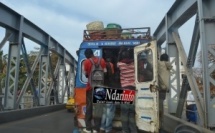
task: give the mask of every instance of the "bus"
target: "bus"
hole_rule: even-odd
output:
[[[83,63],[86,58],[84,54],[85,50],[89,48],[93,50],[95,56],[101,57],[105,59],[109,56],[111,56],[114,67],[114,78],[115,82],[114,87],[116,88],[120,88],[120,78],[119,71],[117,67],[117,60],[120,49],[122,47],[130,49],[132,58],[134,58],[135,68],[135,82],[136,88],[135,93],[135,98],[136,124],[139,130],[153,132],[158,132],[159,128],[158,98],[157,91],[154,89],[157,84],[157,78],[156,74],[157,68],[157,50],[156,41],[153,41],[150,34],[150,27],[143,27],[139,28],[121,28],[120,31],[112,32],[114,34],[107,34],[107,30],[96,30],[94,31],[84,30],[83,37],[83,41],[80,46],[77,52],[78,58],[78,66],[76,71],[75,84],[75,106],[76,104],[75,126],[81,129],[85,127],[85,119],[84,121],[86,110],[86,84],[88,79],[85,76],[83,72]],[[139,69],[140,63],[141,58],[147,58],[152,67],[151,77],[141,81],[140,75],[141,73],[141,69]],[[120,104],[116,104],[116,108],[115,117],[113,121],[113,127],[121,128],[120,113]]]

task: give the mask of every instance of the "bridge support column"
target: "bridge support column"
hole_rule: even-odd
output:
[[[199,41],[200,35],[199,30],[198,13],[196,16],[195,24],[193,32],[193,34],[190,47],[188,56],[186,64],[184,64],[184,68],[185,70],[187,66],[191,70],[194,65],[195,60],[197,52]],[[190,86],[188,81],[187,76],[184,76],[183,78],[182,85],[181,89],[180,96],[177,108],[176,116],[179,118],[183,117],[182,116],[183,111],[185,103],[186,103],[187,91],[190,90]],[[183,63],[183,58],[182,61]]]
[[[168,30],[169,24],[171,20],[169,18],[167,14],[165,18],[166,20],[166,34],[167,52],[169,56],[169,60],[170,60],[172,67],[173,65],[172,73],[170,77],[170,90],[168,94],[167,93],[168,112],[171,113],[175,114],[179,98],[180,90],[180,61],[177,48],[172,35],[172,31]],[[174,30],[176,29],[171,29]]]
[[[69,70],[65,70],[68,72],[66,72],[67,74],[66,78],[67,76],[66,82],[67,86],[66,84],[67,88],[67,97],[73,96],[72,97],[74,96],[74,81],[75,77],[74,70],[74,64],[68,64],[69,69],[68,67]]]
[[[48,74],[49,60],[48,51],[47,48],[41,56],[40,63],[39,78],[39,104],[42,105],[47,105],[46,95],[48,91],[48,85],[49,87],[48,80]]]
[[[8,64],[7,68],[6,83],[5,90],[4,105],[4,109],[15,109],[15,105],[17,97],[18,81],[19,73],[20,55],[20,45],[22,45],[17,43],[13,44],[14,43],[10,42],[9,47],[9,51]]]
[[[65,80],[66,72],[65,74],[66,69],[65,66],[65,62],[63,58],[61,61],[61,63],[59,67],[58,80],[58,87],[57,91],[58,93],[58,97],[59,103],[63,103],[64,102],[64,98],[66,89],[65,84],[66,81]]]
[[[17,23],[19,23],[19,31],[17,32],[13,31],[13,36],[9,38],[9,50],[8,55],[6,79],[5,90],[4,105],[4,109],[8,110],[13,109],[15,109],[16,105],[17,96],[18,84],[19,80],[20,62],[20,52],[22,41],[22,30],[23,22],[24,18],[21,16]]]
[[[167,93],[168,97],[168,109],[169,113],[171,113],[175,114],[176,112],[176,110],[178,103],[180,91],[180,68],[179,64],[180,64],[177,48],[175,44],[168,44],[168,52],[171,64],[173,67],[172,71],[172,75],[170,77],[170,90],[168,94]]]
[[[189,82],[189,84],[193,93],[193,94],[199,115],[200,120],[204,123],[203,115],[203,111],[202,102],[203,101],[200,95],[198,87],[196,81],[195,77],[194,79],[192,68],[188,67],[184,67],[185,72],[187,76],[187,78]],[[183,64],[186,64],[187,62],[187,57],[181,41],[178,33],[176,32],[171,33],[173,34],[174,38],[178,48]]]
[[[74,97],[74,89],[75,85],[74,87],[75,81],[75,67],[76,69],[75,64],[72,65],[74,66],[71,66],[71,75],[70,82],[71,92],[70,92],[72,97]],[[74,63],[76,62],[72,62]]]
[[[215,127],[215,92],[215,78],[214,73],[215,69],[215,65],[214,61],[208,59],[210,55],[214,60],[215,52],[214,48],[215,46],[215,35],[214,37],[215,29],[215,1],[213,0],[197,0],[198,4],[199,23],[200,29],[200,36],[202,61],[203,73],[203,86],[205,105],[205,126],[208,127]]]

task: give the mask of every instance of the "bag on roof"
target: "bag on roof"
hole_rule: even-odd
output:
[[[104,71],[101,66],[101,58],[99,58],[97,63],[95,63],[90,57],[90,60],[92,64],[91,72],[90,73],[89,82],[92,88],[96,87],[94,86],[103,85],[104,83]]]

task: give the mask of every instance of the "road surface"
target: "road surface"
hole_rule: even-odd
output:
[[[72,133],[73,125],[74,125],[73,120],[73,118],[74,114],[69,112],[68,113],[66,109],[65,110],[61,110],[56,112],[51,112],[53,113],[46,114],[39,116],[26,119],[12,122],[3,124],[0,125],[0,133]]]

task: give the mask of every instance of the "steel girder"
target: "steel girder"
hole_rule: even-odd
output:
[[[19,14],[5,5],[1,2],[0,3],[0,17],[1,15],[0,21],[0,25],[8,30],[14,31],[18,32],[18,31],[22,30],[23,37],[25,37],[37,43],[46,47],[51,51],[58,54],[59,56],[64,57],[66,62],[71,65],[73,66],[72,62],[75,61],[74,57],[58,42],[43,30],[41,29],[37,26],[27,19],[23,17]],[[21,21],[19,20],[22,18],[23,18],[22,23],[22,28],[19,27]],[[49,44],[47,44],[48,40],[50,41]]]
[[[198,0],[198,6],[199,22],[200,34],[201,52],[202,56],[203,76],[203,88],[204,92],[205,108],[205,126],[208,127],[215,127],[215,97],[210,89],[215,86],[215,80],[213,76],[212,78],[212,73],[213,73],[215,69],[215,65],[213,61],[213,63],[209,63],[208,57],[210,53],[213,57],[215,56],[215,52],[213,48],[212,50],[212,46],[215,46],[215,35],[214,37],[215,29],[215,1],[213,0]]]
[[[199,27],[198,16],[197,14],[194,27],[193,34],[190,47],[189,52],[188,58],[187,60],[186,67],[190,68],[191,69],[193,67],[195,60],[198,47],[200,35],[199,31]],[[187,94],[187,90],[189,90],[190,89],[188,81],[187,76],[184,76],[183,78],[181,90],[179,98],[179,102],[177,107],[176,116],[179,118],[181,118],[184,106],[184,104],[186,100],[185,101]]]
[[[158,45],[162,45],[165,40],[166,40],[167,46],[167,51],[175,51],[173,52],[169,52],[170,59],[171,59],[176,62],[172,62],[175,71],[173,71],[174,73],[171,77],[171,88],[170,90],[168,104],[169,108],[168,108],[170,113],[176,113],[176,111],[178,103],[180,91],[180,82],[181,78],[180,73],[180,69],[181,65],[179,56],[177,55],[178,51],[176,47],[175,42],[172,36],[172,32],[177,30],[187,21],[194,15],[196,14],[197,10],[197,1],[195,0],[188,0],[190,1],[182,0],[177,0],[173,5],[167,13],[155,31],[153,35],[156,39],[158,43]],[[174,82],[174,87],[173,85]]]
[[[48,77],[49,60],[49,58],[48,51],[47,48],[41,56],[40,59],[39,80],[39,105],[47,105],[48,103],[47,99],[46,98],[47,93],[49,88],[48,81],[49,80]]]
[[[59,69],[58,78],[58,87],[57,91],[58,93],[58,97],[59,103],[63,103],[64,101],[64,96],[66,91],[65,82],[66,79],[65,78],[66,75],[65,74],[66,69],[64,65],[64,59],[62,59],[61,62]]]
[[[179,0],[175,2],[159,25],[154,34],[154,38],[157,39],[159,45],[161,45],[166,39],[168,44],[174,44],[176,40],[167,38],[172,36],[168,34],[176,31],[187,21],[198,12],[199,16],[199,19],[196,19],[196,23],[194,30],[193,36],[189,53],[189,55],[184,65],[188,70],[191,69],[194,63],[198,45],[199,37],[201,41],[202,51],[203,78],[204,94],[204,101],[202,98],[198,89],[196,82],[193,78],[189,83],[190,84],[197,88],[191,89],[194,91],[196,99],[195,100],[200,104],[198,108],[200,109],[199,113],[201,114],[201,119],[204,119],[204,127],[215,127],[215,106],[214,108],[215,102],[215,98],[211,96],[211,92],[209,88],[215,85],[214,79],[210,76],[215,68],[215,64],[208,64],[208,52],[215,57],[215,51],[209,47],[215,44],[214,32],[215,30],[214,24],[215,22],[214,15],[215,17],[215,11],[214,7],[215,5],[215,1],[211,0],[206,0],[208,1],[202,0]],[[188,87],[188,83],[186,83],[186,77],[183,82],[183,89],[180,96],[181,100],[178,106],[179,109],[176,116],[181,117],[182,107],[186,96],[186,92]],[[204,118],[202,118],[202,111],[204,115]]]
[[[203,99],[200,94],[198,86],[194,77],[193,74],[192,68],[184,67],[186,75],[187,75],[187,78],[189,82],[189,84],[193,93],[193,94],[197,108],[200,119],[203,123],[205,123],[204,114],[203,103]],[[187,62],[187,57],[185,51],[183,47],[183,45],[180,39],[178,32],[173,32],[173,36],[175,41],[177,45],[178,51],[179,53],[183,64],[186,64]]]
[[[19,76],[20,56],[20,52],[22,43],[22,33],[24,17],[21,16],[19,20],[19,24],[17,25],[20,30],[17,31],[19,32],[13,33],[14,37],[13,41],[10,42],[9,46],[7,70],[5,88],[5,92],[4,105],[4,109],[15,109],[16,105],[17,95],[18,86]]]
[[[165,19],[166,39],[166,43],[167,43],[166,47],[168,55],[169,55],[169,59],[171,63],[172,67],[173,66],[170,78],[170,90],[168,94],[167,95],[168,109],[169,113],[175,114],[179,98],[180,88],[180,61],[177,48],[171,33],[171,31],[176,30],[177,30],[176,28],[172,28],[170,31],[168,28],[171,23],[172,23],[171,18],[169,14],[166,14]]]
[[[56,53],[59,57],[65,59],[64,63],[66,63],[75,68],[77,67],[76,63],[77,63],[73,56],[60,44],[53,38],[41,29],[25,18],[16,12],[6,6],[0,2],[0,26],[6,29],[6,34],[3,40],[1,42],[0,47],[1,49],[8,40],[10,43],[8,61],[9,64],[7,68],[6,89],[5,95],[4,102],[5,109],[13,109],[17,108],[21,101],[26,90],[31,82],[32,89],[35,95],[35,89],[34,84],[32,87],[32,83],[33,74],[38,62],[42,65],[40,70],[41,74],[41,78],[47,80],[47,74],[49,73],[48,68],[50,67],[49,54],[44,55],[45,51]],[[33,41],[41,46],[41,48],[36,59],[35,60],[33,65],[30,69],[27,59],[24,59],[27,70],[27,78],[22,88],[19,96],[17,98],[17,87],[19,74],[20,54],[20,50],[22,50],[23,56],[26,56],[25,45],[22,45],[22,41],[24,37]],[[50,93],[51,88],[53,87],[56,88],[58,83],[54,82],[53,86],[47,87],[45,87],[47,83],[43,82],[38,83],[42,88],[40,89],[46,88],[47,94],[44,101],[46,105],[48,104]],[[55,69],[54,76],[52,76],[52,81],[57,81],[53,79],[56,78],[59,71],[59,64]],[[58,98],[56,98],[57,104],[58,102]],[[52,70],[50,73],[52,74]],[[64,65],[66,64],[61,64]]]
[[[168,21],[168,25],[166,25],[166,16],[163,18],[157,29],[155,31],[153,35],[156,39],[159,45],[163,44],[166,39],[166,29],[167,27],[168,31],[172,29],[177,29],[190,19],[190,18],[196,14],[197,10],[197,1],[195,0],[177,0],[166,14],[167,15],[168,15],[169,20]]]

